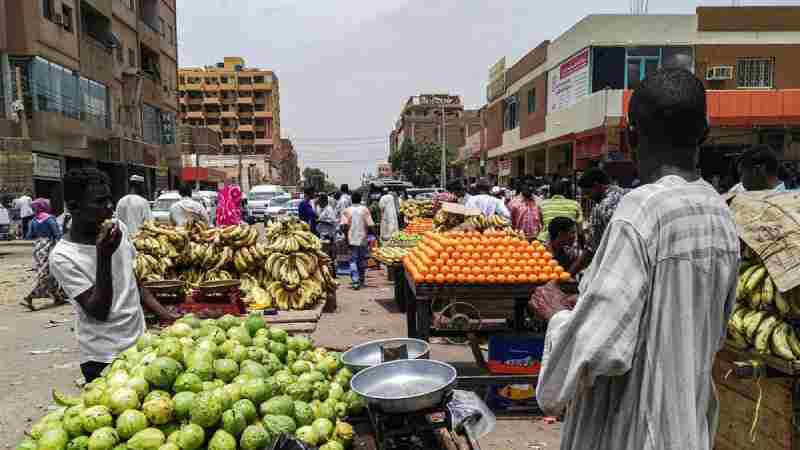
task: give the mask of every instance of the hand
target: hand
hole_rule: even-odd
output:
[[[533,294],[529,303],[529,310],[540,317],[545,320],[549,320],[558,312],[574,308],[577,300],[577,296],[563,293],[556,282],[550,282],[545,285],[536,289]]]
[[[99,259],[110,259],[121,243],[122,233],[118,225],[115,224],[111,226],[110,230],[101,230],[97,238],[96,244],[97,254]]]

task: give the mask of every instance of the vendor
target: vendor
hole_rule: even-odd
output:
[[[739,240],[732,214],[713,187],[700,178],[697,171],[698,149],[707,133],[706,91],[702,82],[686,69],[660,69],[641,83],[630,100],[629,121],[638,156],[641,178],[646,184],[624,196],[606,230],[593,261],[587,271],[574,310],[566,310],[559,288],[547,290],[548,298],[535,298],[532,303],[538,315],[549,321],[536,394],[539,405],[548,415],[566,414],[561,436],[561,449],[604,449],[627,450],[656,449],[712,449],[718,421],[718,404],[712,378],[712,364],[725,339],[727,319],[735,301],[739,254]]]
[[[572,219],[565,217],[556,217],[550,223],[548,227],[548,231],[550,239],[548,245],[550,251],[559,265],[569,272],[573,277],[585,268],[588,262],[588,253],[576,247],[576,224]]]
[[[103,225],[113,214],[110,183],[106,174],[94,168],[69,170],[63,181],[65,201],[72,215],[71,226],[67,234],[56,244],[50,256],[50,270],[77,311],[77,334],[80,353],[81,369],[87,383],[99,377],[102,370],[123,351],[133,345],[145,329],[143,306],[165,320],[178,318],[158,303],[149,291],[140,288],[134,274],[135,249],[127,237],[127,229],[122,222]]]
[[[778,178],[778,160],[774,151],[767,145],[759,145],[748,148],[740,157],[737,164],[738,171],[741,178],[741,182],[732,188],[729,192],[736,192],[770,190],[777,192],[782,192],[787,191],[785,184]]]
[[[170,206],[169,215],[171,224],[178,226],[184,226],[188,221],[201,222],[206,224],[210,224],[210,219],[209,214],[205,207],[199,202],[192,198],[192,189],[190,184],[185,183],[180,186],[179,191],[181,199]]]
[[[480,210],[482,214],[486,216],[499,215],[508,219],[511,219],[511,214],[503,201],[489,194],[490,190],[490,184],[488,180],[484,179],[480,179],[476,187],[478,194],[470,197],[464,205],[468,208],[474,208]]]

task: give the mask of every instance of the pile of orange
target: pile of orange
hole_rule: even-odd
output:
[[[433,219],[425,218],[417,218],[412,221],[402,230],[408,234],[422,234],[431,231],[433,228]]]
[[[570,279],[570,274],[564,270],[541,243],[535,241],[531,243],[502,231],[476,232],[453,231],[445,233],[426,233],[421,241],[403,260],[405,268],[417,284],[470,284],[534,284],[552,281],[566,281]]]

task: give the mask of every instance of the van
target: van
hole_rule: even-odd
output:
[[[281,185],[258,185],[251,188],[246,198],[246,211],[248,218],[254,221],[263,221],[265,215],[266,215],[270,200],[278,196],[283,196],[287,194]]]

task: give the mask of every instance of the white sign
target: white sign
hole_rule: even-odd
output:
[[[548,73],[548,113],[572,106],[581,99],[589,95],[590,83],[589,60],[589,48],[585,48],[565,61],[556,68],[552,70]]]
[[[33,175],[36,177],[61,179],[61,161],[57,158],[48,157],[33,153]]]

